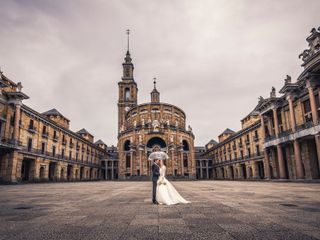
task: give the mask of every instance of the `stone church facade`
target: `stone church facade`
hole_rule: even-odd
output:
[[[138,90],[136,81],[134,80],[133,73],[134,68],[129,50],[128,50],[125,57],[123,65],[123,75],[122,79],[118,84],[119,88],[118,111],[118,150],[119,166],[118,173],[120,179],[149,178],[151,174],[151,165],[148,159],[149,154],[156,149],[160,149],[168,154],[170,158],[166,163],[168,177],[174,178],[195,179],[194,137],[191,127],[186,128],[186,115],[183,110],[178,107],[171,104],[160,102],[160,94],[156,88],[156,81],[154,81],[154,88],[151,93],[151,101],[148,103],[138,104]]]

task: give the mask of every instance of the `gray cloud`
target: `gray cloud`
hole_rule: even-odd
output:
[[[131,51],[135,67],[135,76],[139,89],[139,103],[149,101],[153,76],[157,77],[162,101],[171,103],[180,107],[186,112],[188,123],[192,126],[196,136],[196,145],[202,145],[219,134],[227,127],[236,130],[240,129],[240,119],[250,112],[257,103],[257,96],[267,96],[272,85],[278,89],[282,86],[285,75],[289,74],[296,78],[301,71],[298,55],[306,46],[305,39],[312,27],[319,27],[320,17],[317,11],[320,7],[320,1],[262,1],[242,0],[225,1],[219,0],[209,1],[155,1],[133,0],[128,1],[40,0],[9,1],[3,0],[0,6],[0,65],[7,76],[16,81],[22,81],[26,93],[31,97],[25,103],[40,112],[55,107],[71,120],[71,129],[76,130],[85,127],[95,135],[96,139],[101,138],[108,144],[116,144],[117,118],[117,82],[121,79],[123,58],[126,48],[125,29],[131,28]]]

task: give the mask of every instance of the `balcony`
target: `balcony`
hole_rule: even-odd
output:
[[[0,150],[3,149],[19,149],[20,146],[22,146],[22,142],[18,141],[13,140],[15,139],[7,138],[2,138],[4,137],[0,138]]]
[[[54,136],[53,139],[54,142],[58,142],[58,137],[56,136]]]
[[[74,147],[74,144],[70,142],[69,147],[72,148]]]
[[[43,132],[42,134],[42,138],[48,138],[48,132]]]
[[[300,125],[297,125],[296,127],[296,131],[299,131],[313,127],[314,125],[312,121],[308,121]]]
[[[238,145],[239,148],[242,148],[243,146],[242,142],[239,142]]]
[[[77,145],[76,148],[76,150],[80,150],[80,145]]]
[[[234,150],[236,150],[236,145],[233,145],[232,148]]]
[[[66,140],[62,140],[62,145],[66,145],[67,143],[67,141]]]
[[[257,142],[259,141],[259,136],[254,136],[254,141]]]
[[[33,126],[29,126],[28,129],[29,132],[33,134],[36,133],[36,128]]]
[[[246,145],[250,145],[250,140],[248,139],[245,141]]]

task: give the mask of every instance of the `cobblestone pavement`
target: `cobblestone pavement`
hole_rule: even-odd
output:
[[[0,239],[6,240],[11,239],[35,240],[56,239],[108,239],[112,240],[121,239],[216,239],[320,239],[320,184],[271,182],[193,181],[186,182],[173,182],[177,189],[192,204],[171,206],[151,205],[151,182],[90,182],[13,185],[0,185]]]

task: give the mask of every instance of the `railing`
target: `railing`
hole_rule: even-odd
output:
[[[266,142],[276,139],[276,136],[274,135],[270,135],[265,137],[265,142]]]
[[[2,137],[1,139],[0,137],[0,145],[10,148],[14,148],[23,146],[22,145],[22,142],[21,141],[17,141],[11,138],[6,138]]]
[[[213,166],[220,165],[222,165],[227,164],[240,162],[250,160],[248,159],[253,159],[257,158],[262,157],[264,152],[258,152],[260,153],[250,154],[250,156],[247,155],[243,157],[234,158],[229,160],[222,160],[221,162],[221,159],[216,159],[215,164],[214,162]]]
[[[313,127],[314,125],[312,121],[309,121],[304,123],[300,125],[297,125],[296,127],[296,131],[299,131]]]
[[[53,139],[54,142],[58,142],[58,137],[56,136],[54,136]]]
[[[246,145],[250,145],[250,140],[247,140],[245,141]]]
[[[48,138],[48,132],[43,132],[42,135],[43,138]]]
[[[29,148],[24,146],[21,150],[26,152],[34,154],[39,155],[50,158],[54,158],[55,159],[64,161],[68,162],[77,163],[83,163],[89,165],[99,165],[98,163],[96,164],[91,162],[81,161],[78,160],[78,161],[74,158],[69,159],[71,158],[68,156],[63,156],[60,154],[54,154],[51,152],[41,150],[43,149]]]
[[[292,131],[291,129],[287,130],[286,130],[279,133],[279,137],[284,137],[289,135],[293,132]]]
[[[254,140],[255,142],[259,141],[259,137],[258,136],[254,136]]]
[[[238,145],[239,148],[242,148],[243,146],[242,142],[239,142]]]
[[[233,145],[232,148],[234,150],[236,150],[236,145]]]
[[[28,130],[30,133],[35,133],[36,132],[36,128],[32,126],[30,126],[29,125]]]

